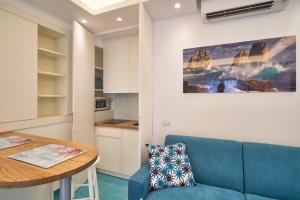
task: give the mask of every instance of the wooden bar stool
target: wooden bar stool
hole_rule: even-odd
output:
[[[76,185],[75,182],[75,177],[74,175],[72,179],[71,196],[71,200],[100,200],[98,186],[96,168],[96,164],[99,163],[100,159],[99,155],[98,158],[93,165],[88,168],[87,169],[88,179],[88,183],[86,184]],[[75,187],[88,187],[89,189],[89,197],[77,199],[75,197]]]

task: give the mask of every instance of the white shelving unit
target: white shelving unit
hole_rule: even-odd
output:
[[[68,62],[67,58],[68,52],[68,39],[67,35],[58,32],[45,27],[39,25],[38,28],[38,117],[43,117],[56,116],[67,115],[67,110],[68,104],[66,96],[68,88],[67,74],[68,70]]]
[[[101,47],[95,46],[95,97],[99,97],[103,96],[103,49]]]
[[[63,95],[38,95],[38,98],[62,98],[66,96]]]
[[[40,47],[38,47],[38,51],[40,54],[44,54],[46,56],[55,57],[53,58],[61,57],[65,57],[65,55],[59,52],[53,50]]]
[[[56,73],[43,71],[38,71],[38,74],[42,76],[58,77],[65,77],[65,75],[60,73]]]

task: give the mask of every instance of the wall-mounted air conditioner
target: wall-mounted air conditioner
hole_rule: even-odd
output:
[[[218,2],[215,0],[202,0],[202,5],[201,12],[202,10],[203,21],[206,23],[228,20],[256,15],[258,15],[281,11],[285,9],[289,3],[289,0],[247,0],[238,0],[240,1],[234,0],[218,0]],[[221,4],[223,4],[224,9],[221,9]]]

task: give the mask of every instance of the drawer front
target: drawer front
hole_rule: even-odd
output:
[[[122,130],[119,128],[113,128],[101,127],[97,127],[95,133],[96,131],[96,136],[108,137],[112,138],[116,138],[121,139],[122,137]]]

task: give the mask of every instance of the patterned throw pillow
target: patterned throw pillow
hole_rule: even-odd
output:
[[[175,143],[177,144],[163,146],[161,145],[155,145],[151,144],[147,145],[147,149],[149,153],[150,172],[151,178],[150,182],[150,186],[152,190],[160,189],[165,187],[186,186],[193,186],[195,182],[192,171],[190,162],[187,154],[186,153],[186,145],[182,143]]]

